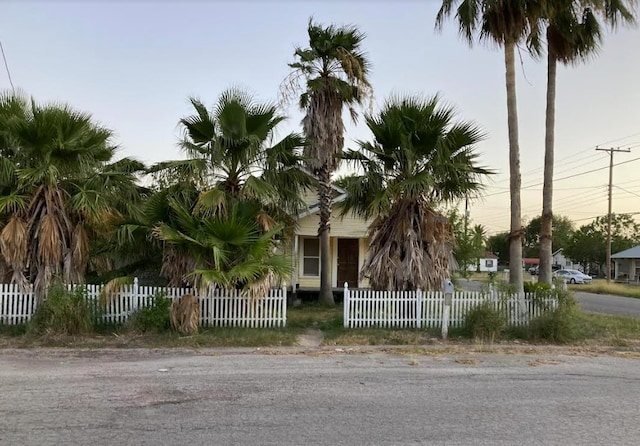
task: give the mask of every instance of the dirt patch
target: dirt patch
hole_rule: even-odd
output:
[[[296,343],[298,346],[305,347],[320,347],[324,339],[324,335],[321,330],[315,329],[308,329],[303,333],[298,336]]]

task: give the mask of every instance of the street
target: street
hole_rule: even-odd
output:
[[[392,354],[379,351],[338,353],[324,350],[270,354],[253,350],[196,352],[161,350],[58,351],[46,350],[0,351],[0,445],[122,445],[126,444],[157,445],[304,445],[308,444],[343,445],[520,445],[547,444],[570,445],[637,445],[640,441],[640,369],[638,359],[570,354],[442,353],[426,355]]]
[[[640,299],[619,296],[596,294],[576,291],[575,295],[579,302],[581,309],[588,312],[622,316],[626,316],[640,318]]]

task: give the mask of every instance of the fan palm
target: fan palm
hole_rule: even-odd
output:
[[[614,29],[620,21],[632,23],[634,19],[631,9],[635,1],[626,2],[607,0],[553,0],[545,3],[543,18],[547,25],[546,33],[547,41],[547,78],[545,156],[544,165],[543,201],[540,238],[540,259],[539,278],[541,282],[552,283],[552,228],[553,214],[552,210],[555,121],[556,76],[558,62],[568,65],[574,65],[584,61],[590,56],[596,53],[601,42],[601,26],[598,20],[598,15],[602,15],[607,23]]]
[[[320,301],[330,305],[334,304],[330,273],[330,228],[332,189],[331,176],[338,166],[339,158],[335,156],[341,153],[344,143],[344,124],[342,116],[343,109],[347,106],[354,121],[357,117],[355,106],[361,105],[371,95],[371,87],[368,80],[369,62],[361,47],[365,35],[353,26],[337,27],[332,25],[324,27],[310,20],[308,26],[309,48],[296,48],[294,55],[297,60],[289,65],[293,70],[285,87],[285,94],[301,91],[299,106],[305,113],[302,123],[304,134],[308,143],[305,149],[306,162],[318,180],[319,213],[320,217],[318,232],[320,243]],[[298,82],[302,77],[306,82],[305,87],[299,87]]]
[[[149,169],[163,185],[180,183],[185,181],[192,182],[202,191],[198,204],[199,209],[209,213],[223,215],[231,200],[243,199],[256,200],[263,204],[264,210],[262,217],[292,223],[291,216],[301,205],[300,192],[311,184],[311,179],[301,167],[301,150],[304,143],[302,137],[292,133],[271,145],[276,128],[285,118],[278,114],[275,105],[256,103],[251,96],[237,89],[229,89],[222,93],[214,109],[210,111],[197,99],[191,98],[191,103],[195,111],[194,115],[181,119],[180,123],[184,130],[184,138],[180,144],[189,159],[161,162]]]
[[[283,229],[282,225],[276,226],[267,231],[259,224],[258,215],[263,211],[259,202],[234,201],[228,209],[225,216],[203,217],[194,213],[180,201],[169,198],[169,204],[175,216],[174,224],[160,223],[154,230],[159,238],[188,253],[194,260],[194,268],[187,274],[196,287],[204,290],[213,285],[226,289],[242,289],[254,296],[264,296],[274,281],[287,276],[290,272],[291,265],[285,257],[277,254],[275,236]]]
[[[0,246],[4,259],[12,273],[12,281],[23,284],[31,280],[38,295],[42,299],[53,277],[60,276],[69,283],[79,283],[83,281],[90,254],[90,235],[105,230],[105,224],[117,211],[116,203],[132,199],[138,192],[134,175],[144,167],[138,162],[128,159],[112,162],[116,148],[110,143],[112,132],[95,124],[89,114],[78,112],[65,105],[40,105],[19,95],[11,94],[0,97],[0,216],[3,226],[0,236]]]
[[[510,283],[516,286],[518,293],[523,294],[522,256],[523,232],[521,217],[521,201],[520,196],[521,180],[515,76],[515,47],[519,43],[527,39],[533,51],[538,51],[540,43],[539,27],[541,14],[542,0],[444,0],[436,18],[436,27],[441,28],[446,18],[454,14],[454,6],[458,5],[454,15],[461,34],[471,45],[478,34],[481,40],[488,40],[503,47],[506,75],[507,108],[509,144],[510,186]]]
[[[436,211],[437,206],[451,203],[465,196],[478,193],[481,188],[481,179],[492,172],[478,165],[474,146],[483,139],[483,134],[477,126],[469,122],[456,122],[454,109],[439,103],[440,99],[436,96],[428,99],[418,97],[392,98],[386,102],[379,114],[366,116],[366,122],[374,137],[372,142],[359,142],[359,150],[346,150],[341,157],[362,168],[363,174],[350,176],[341,180],[340,184],[349,194],[342,204],[342,213],[354,212],[364,217],[374,218],[369,230],[369,247],[361,274],[369,278],[373,288],[395,290],[440,289],[455,263],[453,256],[454,239],[449,220]]]

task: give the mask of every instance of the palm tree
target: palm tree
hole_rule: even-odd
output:
[[[354,106],[362,105],[372,92],[368,79],[369,69],[369,61],[360,48],[365,36],[354,26],[336,27],[332,25],[325,27],[314,23],[311,19],[308,26],[309,47],[295,49],[296,62],[289,65],[293,70],[284,89],[285,96],[300,91],[299,79],[304,78],[307,83],[300,96],[299,107],[307,113],[302,121],[304,134],[307,140],[305,151],[306,161],[319,182],[318,189],[320,222],[318,230],[321,263],[320,274],[320,301],[334,306],[330,275],[330,227],[332,190],[331,175],[338,167],[339,159],[335,156],[341,153],[344,143],[344,124],[342,115],[344,107],[348,108],[354,122],[358,116]]]
[[[264,297],[275,280],[285,278],[290,272],[291,264],[284,256],[275,253],[277,247],[275,237],[283,229],[283,225],[275,226],[266,231],[259,222],[259,216],[262,211],[260,203],[253,201],[234,201],[227,210],[226,216],[216,215],[208,218],[197,214],[177,200],[170,200],[170,206],[176,217],[174,224],[161,223],[153,230],[159,238],[188,253],[194,261],[194,268],[186,275],[196,288],[205,289],[211,286],[217,286],[224,289],[242,289],[254,297]]]
[[[32,280],[36,292],[41,300],[54,276],[60,276],[68,283],[82,283],[90,257],[91,239],[105,231],[108,220],[118,213],[116,203],[134,199],[139,191],[135,184],[136,176],[144,167],[141,163],[128,159],[112,162],[116,149],[111,142],[112,131],[94,124],[90,115],[59,104],[41,105],[20,95],[8,94],[0,97],[0,220],[3,226],[0,236],[0,247],[5,261],[12,273],[12,281],[25,285]]]
[[[515,47],[520,42],[528,38],[531,48],[536,51],[539,47],[539,22],[541,1],[531,0],[444,0],[436,18],[436,28],[441,29],[445,19],[453,14],[454,5],[457,5],[455,16],[461,34],[471,45],[478,34],[480,40],[489,40],[504,47],[504,57],[506,73],[507,110],[508,122],[510,178],[510,283],[515,286],[519,294],[523,294],[522,254],[523,235],[520,192],[521,183],[515,75]]]
[[[483,134],[475,124],[468,122],[455,122],[455,111],[450,107],[440,105],[438,96],[427,99],[416,97],[395,97],[387,101],[379,114],[366,116],[366,122],[374,137],[372,142],[359,142],[359,151],[347,150],[341,157],[362,168],[363,174],[350,176],[341,180],[340,184],[349,194],[342,204],[343,214],[353,211],[361,216],[374,219],[369,229],[369,249],[360,275],[370,278],[372,288],[393,290],[440,289],[454,266],[453,251],[455,242],[449,220],[437,212],[437,207],[476,193],[481,189],[481,178],[492,172],[478,165],[474,146],[483,139]]]
[[[539,278],[540,282],[551,283],[552,279],[552,228],[553,214],[552,209],[555,124],[556,75],[558,62],[567,65],[575,65],[586,60],[598,51],[601,40],[601,27],[596,14],[602,14],[606,22],[614,29],[620,20],[631,24],[635,21],[630,8],[636,1],[629,1],[629,7],[624,2],[607,0],[554,0],[546,2],[543,18],[546,23],[547,65],[546,123],[543,198],[540,240],[540,259]]]
[[[210,111],[197,98],[190,99],[196,114],[182,119],[180,123],[184,129],[184,137],[181,144],[189,159],[158,163],[150,169],[162,189],[149,204],[144,221],[155,228],[153,232],[165,242],[162,273],[173,283],[181,282],[196,266],[198,256],[193,243],[178,243],[179,238],[170,228],[179,231],[182,212],[187,212],[195,219],[210,218],[216,221],[232,221],[231,209],[248,206],[260,208],[253,216],[265,234],[276,236],[272,229],[281,225],[290,232],[296,223],[293,216],[302,204],[300,197],[301,191],[311,185],[312,178],[303,170],[301,153],[304,142],[303,137],[292,133],[277,141],[273,142],[275,129],[285,118],[278,114],[275,105],[256,103],[251,96],[237,89],[230,89],[222,93],[214,109]],[[177,191],[190,191],[176,196],[171,196]],[[135,224],[124,231],[138,229]],[[221,266],[219,261],[212,266]]]

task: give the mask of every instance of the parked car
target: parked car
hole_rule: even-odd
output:
[[[568,283],[573,284],[579,284],[590,283],[592,279],[591,277],[577,270],[569,269],[561,269],[553,273],[554,277],[559,279],[564,280]]]
[[[530,275],[538,275],[539,269],[539,267],[537,266],[532,266],[534,267],[530,267],[528,271]]]

